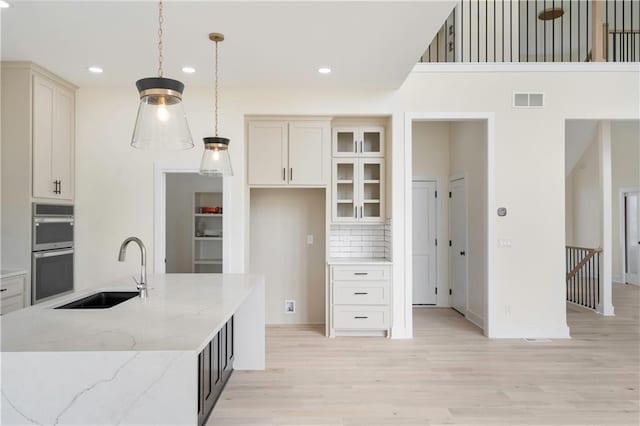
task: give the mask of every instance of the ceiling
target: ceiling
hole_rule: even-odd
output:
[[[264,86],[318,88],[397,88],[402,84],[418,59],[454,6],[455,1],[356,1],[352,2],[302,1],[271,2],[219,1],[198,2],[174,1],[165,3],[164,76],[180,79],[188,85],[210,85],[213,81],[213,43],[208,40],[208,32],[223,32],[227,38],[220,46],[220,79],[223,86],[257,87]],[[147,1],[132,2],[112,1],[40,2],[12,0],[12,8],[1,10],[2,60],[25,60],[37,63],[79,86],[128,86],[140,78],[154,76],[157,71],[157,3]],[[87,68],[95,65],[104,68],[104,74],[98,75],[88,73]],[[196,74],[186,75],[180,70],[185,64],[196,68]],[[316,70],[327,65],[333,72],[322,76]]]

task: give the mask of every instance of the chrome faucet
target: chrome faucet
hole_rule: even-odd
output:
[[[146,249],[143,242],[139,238],[135,237],[129,237],[124,240],[120,247],[118,259],[121,262],[125,261],[125,257],[127,245],[131,242],[135,243],[139,246],[141,253],[141,273],[139,282],[134,276],[133,278],[137,285],[137,289],[139,290],[141,299],[147,298],[146,266]]]

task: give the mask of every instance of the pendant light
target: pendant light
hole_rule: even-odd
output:
[[[215,177],[224,176],[233,176],[232,166],[230,160],[228,148],[230,139],[218,136],[218,43],[224,41],[224,35],[219,33],[211,33],[208,38],[215,43],[215,65],[214,110],[215,136],[203,138],[204,145],[205,149],[203,154],[199,172],[202,175]]]
[[[140,96],[140,102],[131,144],[133,148],[170,151],[183,150],[193,148],[194,144],[184,111],[182,101],[182,95],[184,88],[184,84],[177,80],[163,77],[163,27],[164,21],[162,0],[159,3],[158,36],[158,77],[152,77],[140,79],[136,83]]]

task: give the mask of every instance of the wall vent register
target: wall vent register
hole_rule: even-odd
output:
[[[544,108],[544,93],[530,93],[514,92],[513,97],[513,108]]]

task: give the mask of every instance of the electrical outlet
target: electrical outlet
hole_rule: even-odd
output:
[[[307,235],[307,243],[308,245],[312,245],[314,242],[314,236],[312,235]]]
[[[291,314],[295,313],[295,300],[285,300],[284,305],[286,315],[287,314]]]
[[[498,239],[498,247],[503,248],[510,248],[512,245],[512,240],[510,239]]]

